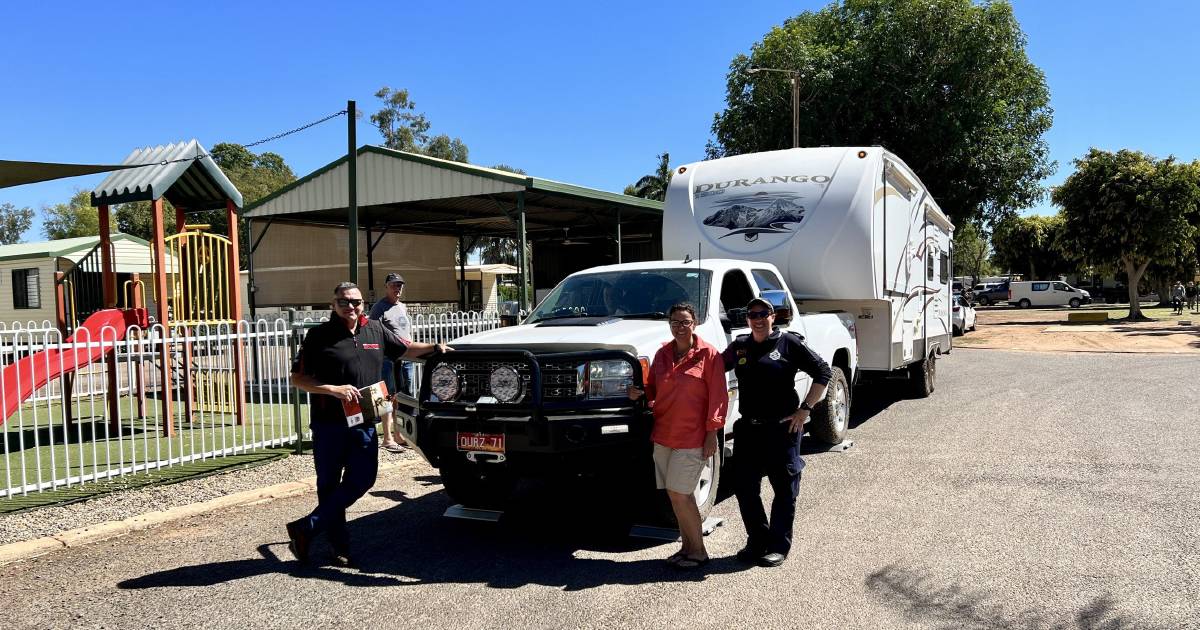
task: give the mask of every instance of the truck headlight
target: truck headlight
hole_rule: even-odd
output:
[[[501,366],[492,371],[489,380],[490,392],[499,402],[510,403],[520,399],[522,392],[522,381],[518,372],[513,367]]]
[[[431,376],[431,383],[430,390],[437,401],[450,402],[454,401],[460,392],[459,380],[457,372],[450,365],[442,364],[433,370]]]
[[[633,368],[628,362],[620,360],[590,361],[587,371],[587,390],[588,398],[609,398],[625,396],[628,388],[632,384]]]

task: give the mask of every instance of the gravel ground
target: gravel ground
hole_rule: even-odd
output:
[[[1031,629],[1200,628],[1200,434],[1195,429],[1197,355],[1042,353],[958,349],[938,364],[938,389],[929,399],[909,400],[859,392],[854,401],[853,447],[844,453],[812,454],[804,473],[792,557],[779,569],[746,568],[732,556],[746,542],[735,499],[725,499],[713,511],[727,522],[705,540],[714,560],[701,571],[670,570],[662,561],[675,547],[631,538],[604,522],[605,506],[598,496],[568,482],[530,484],[499,523],[458,522],[441,516],[451,504],[435,471],[421,464],[385,471],[372,491],[349,510],[356,569],[332,567],[324,537],[314,547],[317,566],[300,569],[288,554],[283,524],[311,510],[315,497],[306,495],[208,513],[174,523],[0,567],[3,628],[154,628],[158,630],[209,628],[451,628],[832,628]]]
[[[314,475],[313,461],[309,453],[300,456],[292,455],[263,465],[223,472],[215,475],[164,486],[156,486],[111,493],[98,498],[62,506],[53,506],[15,514],[0,515],[0,545],[52,535],[78,528],[110,521],[121,520],[147,513],[200,502],[239,492],[300,480]],[[418,457],[413,451],[395,454],[380,450],[380,463]]]

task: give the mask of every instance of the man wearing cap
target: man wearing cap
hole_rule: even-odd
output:
[[[334,553],[334,562],[341,566],[350,566],[349,534],[346,524],[346,509],[366,493],[375,482],[378,468],[378,450],[374,423],[364,420],[363,414],[347,415],[342,403],[361,399],[361,389],[378,382],[382,360],[386,357],[397,360],[402,356],[430,356],[447,350],[446,346],[406,341],[392,334],[379,323],[364,317],[361,291],[354,283],[344,282],[335,287],[330,320],[310,330],[305,337],[291,370],[291,384],[310,395],[310,412],[314,463],[316,470],[317,507],[308,515],[287,524],[290,551],[302,564],[308,561],[311,539],[323,532],[328,534]]]
[[[775,568],[783,563],[791,548],[795,507],[804,463],[799,454],[803,426],[815,404],[822,398],[832,375],[830,366],[803,342],[803,336],[774,329],[775,314],[772,304],[763,298],[753,298],[746,307],[751,334],[737,336],[722,354],[725,370],[734,370],[738,380],[740,416],[734,426],[734,484],[740,512],[748,535],[747,545],[736,554],[740,561]],[[761,480],[765,474],[774,491],[769,522],[761,500]],[[807,373],[813,381],[803,401],[799,397],[794,383],[798,370]]]
[[[411,323],[405,304],[400,301],[405,285],[403,277],[397,273],[389,273],[385,281],[386,289],[384,297],[371,307],[370,319],[379,320],[388,331],[407,342],[412,340]],[[385,358],[381,375],[391,395],[401,391],[412,396],[411,386],[413,378],[413,365],[408,362],[401,362],[402,369],[400,386],[398,389],[395,377],[395,364]],[[404,443],[403,438],[397,441],[393,431],[394,414],[388,413],[382,421],[383,437],[381,447],[390,452],[400,452]]]

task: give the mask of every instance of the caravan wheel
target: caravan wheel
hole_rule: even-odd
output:
[[[926,359],[909,365],[909,376],[910,392],[914,398],[925,398],[932,394],[935,388],[936,374],[936,352],[931,352]]]

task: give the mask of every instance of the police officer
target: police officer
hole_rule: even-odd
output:
[[[406,341],[387,332],[378,320],[370,320],[363,315],[363,300],[360,289],[354,283],[344,282],[335,287],[331,319],[308,332],[292,368],[291,380],[294,386],[312,395],[310,411],[314,461],[317,478],[318,505],[310,515],[287,524],[291,552],[302,563],[307,562],[311,540],[321,532],[328,532],[336,565],[350,566],[349,539],[344,512],[374,484],[378,470],[377,433],[373,423],[347,417],[341,402],[360,399],[360,389],[379,382],[384,356],[391,358],[428,356],[446,350],[445,346]]]
[[[820,400],[832,375],[829,365],[805,344],[799,335],[774,329],[775,314],[772,305],[763,298],[755,298],[746,306],[751,334],[738,336],[722,354],[726,370],[734,370],[738,380],[740,417],[734,425],[734,460],[735,492],[748,537],[747,545],[737,553],[738,559],[746,563],[769,567],[781,566],[790,551],[796,500],[804,464],[798,453],[804,424],[814,405]],[[772,486],[774,495],[769,522],[760,495],[761,480],[765,474]],[[795,376],[799,370],[812,377],[812,384],[802,402],[795,389]]]

